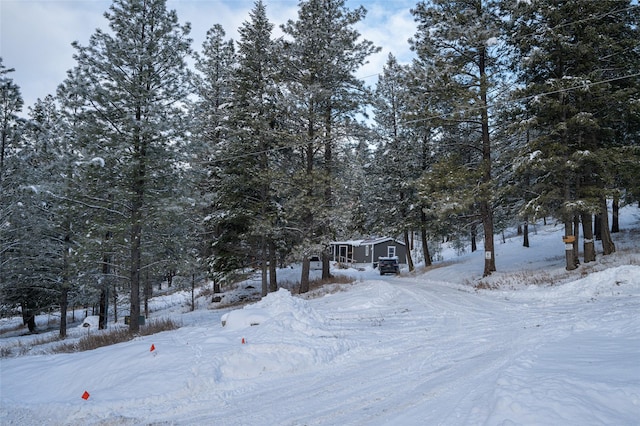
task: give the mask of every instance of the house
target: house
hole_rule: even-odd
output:
[[[350,264],[370,264],[375,267],[379,257],[397,257],[400,264],[407,264],[407,251],[404,243],[393,238],[387,237],[366,239],[334,242],[330,243],[332,260],[336,262]]]

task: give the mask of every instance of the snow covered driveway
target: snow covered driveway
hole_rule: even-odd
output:
[[[390,278],[356,283],[344,291],[307,301],[282,290],[243,310],[249,317],[253,308],[268,318],[257,326],[221,327],[221,311],[200,311],[186,315],[181,329],[90,352],[2,359],[2,408],[0,420],[3,424],[103,424],[333,425],[507,425],[514,424],[637,425],[640,398],[640,266],[627,265],[595,273],[580,280],[556,287],[535,287],[511,291],[475,291],[469,287],[420,278]],[[92,395],[87,401],[80,399],[84,389]],[[158,350],[149,352],[151,343]]]

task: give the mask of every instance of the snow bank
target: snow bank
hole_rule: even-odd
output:
[[[94,330],[98,330],[99,324],[99,316],[87,316],[78,327],[81,328],[87,328],[87,327]]]
[[[236,330],[265,323],[269,321],[268,325],[272,327],[278,327],[284,330],[303,332],[309,332],[323,325],[324,321],[321,316],[314,311],[306,300],[292,296],[288,290],[280,288],[277,292],[271,293],[257,303],[244,306],[242,309],[232,311],[222,316],[222,323],[227,329]]]
[[[325,364],[349,350],[351,344],[335,335],[321,315],[316,312],[306,300],[292,296],[288,290],[282,289],[270,294],[258,302],[230,312],[221,317],[225,332],[236,334],[235,341],[242,341],[242,347],[231,356],[221,361],[219,367],[219,376],[225,380],[254,378],[262,375],[280,372],[293,372],[299,369]]]

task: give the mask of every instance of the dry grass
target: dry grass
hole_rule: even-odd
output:
[[[0,358],[9,357],[15,355],[26,355],[33,347],[46,345],[52,343],[62,341],[59,335],[60,334],[51,333],[38,337],[34,340],[26,344],[19,340],[15,345],[9,346],[4,346],[0,348]]]
[[[310,280],[309,287],[309,292],[302,294],[300,292],[300,284],[296,281],[278,281],[278,287],[289,290],[293,294],[297,294],[303,296],[308,299],[322,296],[323,295],[337,292],[342,290],[344,285],[354,283],[355,278],[339,274],[332,277],[326,280],[318,279]],[[215,304],[215,309],[224,308],[230,308],[243,306],[247,304],[256,302],[261,299],[260,291],[256,290],[252,293],[248,293],[234,299],[224,299],[224,293],[219,293],[221,300]]]
[[[154,334],[165,331],[174,330],[180,327],[174,320],[168,319],[164,319],[154,320],[143,326],[141,326],[139,332],[135,334],[130,333],[128,329],[117,329],[107,332],[97,333],[81,338],[77,345],[76,351],[83,351],[90,350],[123,342],[131,340],[135,337],[140,336],[145,336]]]
[[[539,271],[534,273],[531,271],[519,271],[517,272],[495,275],[483,279],[473,285],[474,288],[492,290],[503,288],[514,289],[516,285],[520,286],[523,285],[528,286],[532,285],[541,286],[554,285],[561,281],[561,277],[552,275],[545,271]],[[472,284],[469,281],[465,284]],[[562,274],[566,276],[568,274]]]
[[[450,266],[460,262],[455,260],[454,260],[450,260],[448,261],[444,261],[436,263],[431,264],[433,265],[428,266],[424,266],[420,268],[416,268],[413,272],[414,275],[426,273],[426,272],[437,269]]]
[[[337,275],[324,280],[320,278],[320,279],[309,280],[309,292],[305,294],[307,298],[319,297],[326,294],[336,293],[342,290],[342,285],[351,284],[356,280],[352,277],[343,275]],[[296,283],[293,287],[292,293],[300,294],[300,284]]]
[[[10,333],[14,333],[24,329],[25,327],[24,325],[20,323],[21,324],[16,324],[15,326],[3,328],[4,329],[0,330],[0,336]]]
[[[309,291],[305,293],[300,293],[300,285],[298,281],[288,281],[284,280],[278,282],[278,288],[286,289],[292,294],[296,294],[303,299],[312,299],[339,292],[344,290],[346,285],[354,283],[356,278],[342,275],[337,275],[325,280],[321,279],[316,279],[310,280],[309,287]],[[223,298],[220,302],[216,302],[214,307],[209,309],[233,308],[240,307],[260,300],[261,296],[260,292],[256,292],[251,295],[238,299],[226,300]]]
[[[55,334],[50,335],[39,338],[28,344],[21,342],[9,347],[2,347],[0,351],[0,357],[18,356],[27,354],[32,348],[60,341],[62,343],[54,345],[51,349],[51,353],[70,353],[91,350],[106,346],[128,341],[138,336],[150,335],[165,331],[177,329],[181,326],[173,320],[169,319],[161,319],[151,321],[146,325],[140,327],[139,333],[133,334],[126,328],[115,328],[110,330],[95,332],[81,338],[77,341],[67,341],[60,339],[59,335]]]
[[[552,286],[587,277],[590,274],[604,270],[614,265],[640,265],[640,257],[635,249],[628,249],[624,248],[611,255],[613,257],[599,255],[596,262],[582,263],[574,271],[569,271],[562,269],[558,269],[550,271],[540,270],[534,271],[526,270],[509,273],[495,273],[478,281],[466,280],[463,284],[471,286],[478,290],[516,289],[525,286]]]

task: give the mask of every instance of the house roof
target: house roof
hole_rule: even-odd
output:
[[[373,237],[371,238],[355,240],[351,240],[331,242],[332,245],[347,245],[358,246],[373,245],[377,245],[389,241],[393,241],[396,243],[405,246],[404,242],[398,240],[390,237]]]

